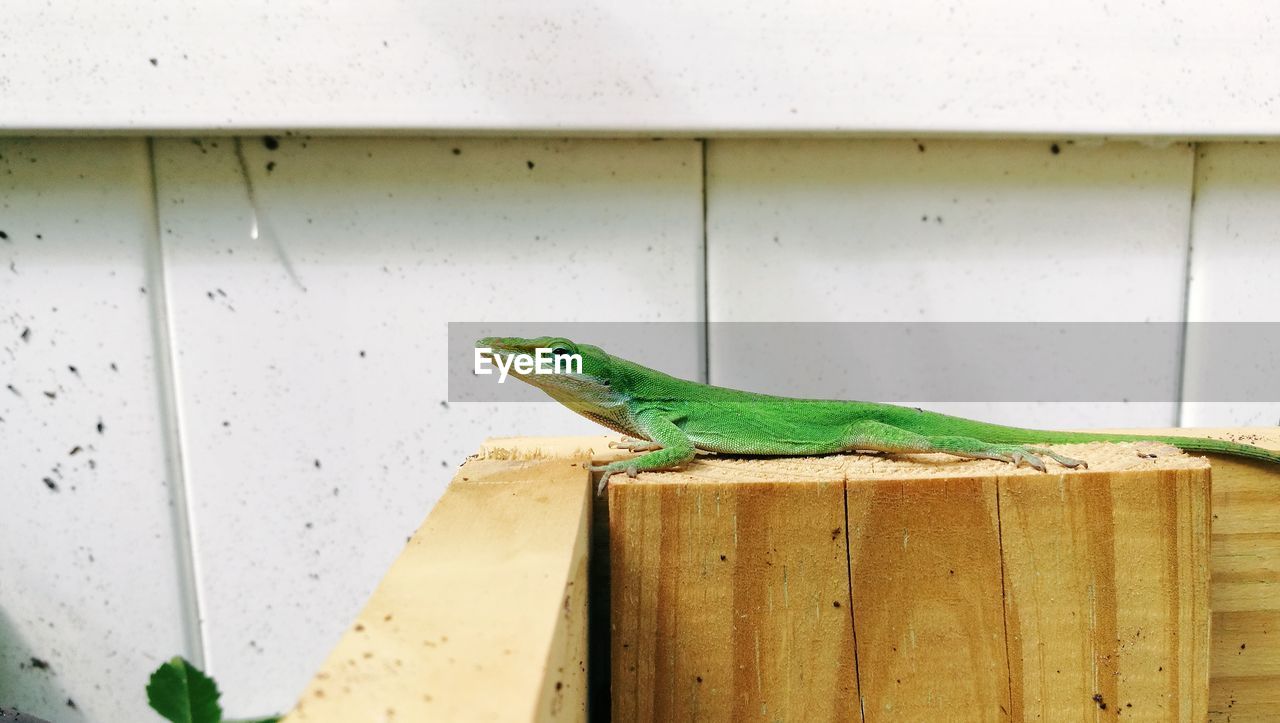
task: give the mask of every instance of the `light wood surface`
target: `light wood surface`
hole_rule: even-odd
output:
[[[588,475],[580,460],[560,459],[474,459],[467,462],[311,683],[286,721],[361,721],[550,720],[579,721],[586,716],[586,641],[588,514],[589,506]]]
[[[848,582],[842,479],[822,482],[773,482],[644,484],[619,486],[610,496],[612,601],[612,712],[615,721],[717,719],[750,720],[848,720],[857,716],[858,705]]]
[[[886,481],[849,480],[848,488],[849,547],[854,603],[854,621],[858,642],[859,677],[867,720],[935,719],[949,711],[968,711],[976,718],[992,719],[1011,708],[1002,601],[999,527],[995,477],[985,476],[939,480],[922,476],[914,479]]]
[[[1003,481],[1000,486],[1001,539],[1004,561],[1005,617],[1008,633],[1013,718],[1050,721],[1090,719],[1107,709],[1145,719],[1202,721],[1207,707],[1209,660],[1208,634],[1209,484],[1203,469],[1172,469],[1149,473],[1089,474],[1080,479],[1038,480],[1022,477]]]
[[[1049,475],[988,461],[963,461],[941,456],[889,457],[849,455],[777,460],[700,458],[682,472],[642,475],[610,486],[613,629],[613,719],[664,720],[695,715],[843,720],[937,719],[954,714],[975,720],[1074,719],[1124,711],[1140,716],[1186,720],[1203,719],[1208,679],[1208,463],[1161,445],[1063,445],[1064,454],[1090,460],[1091,470],[1052,468]]]
[[[1280,466],[1219,455],[1209,455],[1213,469],[1210,572],[1211,647],[1210,656],[1209,721],[1280,721]],[[1210,437],[1252,444],[1280,451],[1280,427],[1147,430],[1128,431]]]
[[[1210,608],[1212,612],[1212,638],[1210,661],[1209,715],[1211,721],[1280,721],[1280,469],[1273,465],[1213,455],[1214,485],[1213,489]],[[1212,430],[1212,435],[1280,450],[1280,428],[1241,430]]]
[[[931,456],[899,457],[846,455],[763,460],[701,456],[684,471],[615,479],[609,493],[612,618],[612,714],[617,721],[707,717],[869,720],[926,719],[949,715],[975,720],[1141,719],[1262,721],[1280,719],[1280,469],[1212,455],[1212,509],[1204,459],[1157,445],[1063,445],[1063,452],[1090,460],[1090,471],[1012,469],[1000,463]],[[618,458],[605,437],[490,439],[467,463],[287,720],[540,719],[583,716],[585,625],[587,479],[582,460]],[[1176,430],[1243,441],[1280,449],[1277,430]]]

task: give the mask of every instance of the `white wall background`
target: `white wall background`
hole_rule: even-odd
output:
[[[1279,17],[1270,3],[1253,0],[1154,0],[1009,3],[1005,0],[960,0],[942,5],[928,0],[821,0],[712,2],[592,0],[490,0],[479,4],[422,0],[242,0],[177,4],[163,0],[97,0],[90,2],[10,2],[0,33],[0,129],[208,129],[321,128],[383,130],[688,133],[786,131],[912,133],[1123,134],[1204,137],[1280,135]]]
[[[463,459],[488,434],[587,433],[595,428],[554,405],[447,405],[442,363],[446,321],[491,320],[1149,320],[1276,321],[1280,307],[1280,146],[1244,141],[1280,137],[1280,16],[1266,2],[1173,0],[1083,3],[744,1],[733,3],[499,0],[478,5],[401,0],[169,3],[157,0],[9,4],[0,32],[0,268],[0,706],[14,704],[57,721],[147,721],[143,688],[154,665],[179,652],[217,675],[233,716],[286,709]],[[954,404],[949,411],[1023,424],[1061,427],[1277,424],[1279,404]],[[673,360],[673,367],[705,366],[716,383],[750,386],[780,372],[717,355],[713,337],[709,359]],[[1190,392],[1203,382],[1206,340],[1190,335],[1183,357],[1165,361]],[[260,133],[281,128],[380,133],[381,137],[284,137],[270,151]],[[242,174],[230,132],[241,134],[249,179]],[[29,138],[53,132],[89,133],[87,138]],[[119,129],[161,138],[101,137]],[[545,134],[612,137],[549,141]]]
[[[446,321],[627,320],[1276,320],[1280,263],[1280,151],[1253,143],[1144,144],[973,140],[591,140],[284,137],[273,151],[257,136],[242,139],[262,235],[249,233],[255,216],[232,138],[0,139],[0,387],[0,495],[5,511],[0,552],[0,701],[61,721],[146,720],[143,688],[148,672],[165,657],[183,653],[218,676],[230,714],[249,715],[286,709],[464,458],[486,435],[584,433],[595,428],[554,405],[447,405],[442,363]],[[1032,426],[1276,424],[1280,405],[1165,404],[981,405],[957,410]],[[750,386],[766,371],[714,353],[707,365],[716,383]],[[1195,384],[1197,348],[1190,339],[1184,383]]]

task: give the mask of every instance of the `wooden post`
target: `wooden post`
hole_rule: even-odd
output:
[[[586,635],[589,475],[580,465],[590,454],[547,459],[517,451],[467,462],[310,684],[286,722],[321,721],[586,720]]]
[[[734,720],[848,720],[857,716],[858,704],[850,610],[842,480],[837,477],[799,482],[753,481],[738,477],[733,483],[680,481],[618,485],[610,495],[612,589],[612,708],[614,721],[715,719]]]
[[[1210,719],[1214,721],[1249,721],[1280,720],[1280,470],[1274,465],[1212,455],[1214,474],[1210,605],[1212,616]],[[1204,434],[1280,450],[1280,428],[1251,430],[1204,430]]]
[[[849,542],[854,604],[854,624],[858,639],[858,668],[866,720],[934,720],[951,712],[967,711],[970,719],[997,719],[1012,710],[1003,612],[997,482],[996,476],[928,477],[928,470],[916,470],[911,477],[894,479],[852,479],[848,485]]]
[[[647,475],[610,485],[613,658],[590,663],[611,666],[614,719],[706,718],[1042,720],[1125,717],[1199,721],[1212,720],[1280,720],[1280,471],[1275,466],[1213,455],[1212,514],[1204,460],[1175,454],[1143,459],[1130,445],[1083,445],[1063,450],[1091,461],[1090,471],[1039,473],[988,462],[844,456],[770,460],[700,458],[684,472]],[[491,439],[463,469],[303,695],[288,721],[583,718],[586,700],[584,681],[588,480],[580,462],[619,457],[603,437]],[[1280,449],[1280,432],[1269,430],[1176,430]],[[1212,523],[1212,554],[1207,558],[1207,526]],[[1212,608],[1212,641],[1205,628]]]
[[[1208,680],[1208,618],[1209,470],[1207,462],[1161,447],[1156,458],[1141,457],[1133,445],[1064,445],[1064,454],[1089,459],[1092,469],[1044,474],[991,462],[846,456],[776,460],[699,459],[684,472],[642,476],[610,485],[613,719],[621,721],[698,717],[824,720],[972,719],[1074,719],[1117,714],[1199,721],[1206,715]]]
[[[1145,719],[1201,721],[1206,716],[1209,669],[1208,624],[1209,485],[1205,469],[1162,469],[1068,476],[1047,485],[1025,477],[1003,480],[1000,489],[1006,625],[1008,632],[1012,709],[1015,719],[1080,720],[1108,710]]]

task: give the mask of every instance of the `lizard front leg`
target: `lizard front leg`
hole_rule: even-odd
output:
[[[652,440],[653,450],[634,458],[616,461],[602,465],[587,465],[590,471],[603,473],[596,490],[597,495],[602,494],[611,475],[623,471],[630,477],[635,477],[639,472],[660,471],[678,468],[695,457],[695,449],[690,439],[680,428],[657,412],[641,412],[634,420],[638,429]]]

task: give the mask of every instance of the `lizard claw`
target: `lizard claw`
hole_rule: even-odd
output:
[[[1018,449],[1010,450],[1010,456],[1015,467],[1021,466],[1024,461],[1033,468],[1041,472],[1046,472],[1046,467],[1043,461],[1037,456],[1029,451]]]
[[[585,466],[588,471],[603,473],[597,485],[596,494],[598,496],[602,495],[606,489],[609,477],[615,473],[621,471],[625,472],[629,478],[635,478],[638,474],[638,469],[635,464],[620,468],[609,465],[590,465],[588,462]]]
[[[661,449],[661,446],[647,440],[631,438],[624,438],[622,441],[612,440],[608,443],[608,448],[621,449],[633,452],[650,451]]]
[[[1050,457],[1063,466],[1072,469],[1082,468],[1083,469],[1088,469],[1088,463],[1084,461],[1051,453],[1048,453]]]
[[[589,472],[603,472],[597,485],[596,494],[598,496],[602,495],[607,485],[608,479],[613,472],[609,470],[608,465],[593,465],[588,462],[583,465]]]
[[[1061,465],[1068,468],[1073,469],[1079,468],[1088,469],[1087,462],[1064,456],[1047,449],[1039,448],[1027,448],[1033,453],[1050,457],[1056,462]]]

